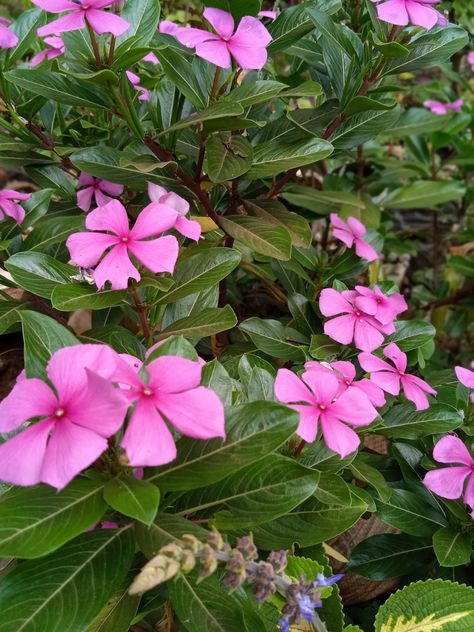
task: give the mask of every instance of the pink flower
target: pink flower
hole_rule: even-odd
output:
[[[31,196],[31,194],[20,193],[16,191],[8,189],[0,190],[0,221],[4,219],[6,215],[14,219],[18,224],[22,223],[25,217],[25,212],[18,202],[28,200]]]
[[[159,25],[159,32],[162,33],[170,35],[175,35],[180,28],[183,28],[177,24],[173,22],[168,20],[163,20]]]
[[[198,56],[222,68],[229,68],[231,64],[231,55],[242,69],[262,69],[267,60],[267,47],[272,38],[267,30],[258,19],[250,16],[243,16],[234,34],[235,23],[231,14],[216,8],[206,8],[203,13],[204,17],[212,26],[216,33],[194,28],[180,27],[174,34],[179,42],[188,47],[194,48]]]
[[[428,489],[443,498],[450,499],[456,499],[462,497],[464,488],[464,501],[471,509],[471,517],[474,518],[474,460],[464,444],[457,436],[451,435],[447,435],[440,440],[435,446],[433,452],[433,458],[440,463],[448,463],[463,464],[452,467],[442,468],[430,471],[425,476],[423,482]],[[467,479],[467,484],[465,488],[463,487]]]
[[[93,196],[98,207],[104,206],[112,200],[111,196],[120,196],[123,192],[124,186],[119,184],[115,184],[92,176],[82,171],[79,177],[79,190],[77,194],[77,206],[83,211],[88,212],[91,206]]]
[[[14,47],[18,44],[19,40],[18,36],[8,27],[11,23],[10,20],[0,16],[0,49],[9,49]]]
[[[185,216],[189,211],[190,205],[185,199],[173,192],[168,192],[162,187],[150,182],[148,184],[148,194],[151,201],[170,206],[179,214],[173,228],[183,235],[193,240],[198,241],[201,235],[201,227],[198,221],[192,220],[188,220]]]
[[[149,101],[150,97],[149,91],[147,89],[140,85],[140,77],[134,73],[130,71],[126,71],[127,77],[134,87],[140,94],[138,98],[141,101]]]
[[[474,371],[464,368],[460,366],[455,366],[455,372],[458,379],[464,386],[470,389],[474,389]],[[474,404],[474,393],[472,393],[470,397],[471,400]],[[470,364],[474,369],[474,361]]]
[[[166,272],[172,273],[178,256],[179,246],[175,236],[163,236],[156,239],[147,239],[173,227],[176,220],[176,211],[167,205],[153,203],[145,207],[138,216],[133,228],[129,229],[129,221],[125,207],[118,200],[113,200],[104,206],[98,208],[88,214],[85,225],[90,231],[110,231],[108,232],[80,232],[72,234],[67,240],[66,244],[70,252],[72,261],[83,269],[97,266],[92,275],[99,289],[103,288],[106,281],[110,281],[113,290],[127,289],[129,277],[139,281],[142,277],[128,256],[130,252],[146,268],[155,273]],[[98,263],[105,251],[111,248],[99,264]]]
[[[176,456],[176,448],[174,439],[163,417],[183,435],[199,439],[208,439],[218,437],[225,438],[224,417],[223,405],[215,392],[208,388],[200,386],[202,367],[202,363],[175,356],[162,356],[145,365],[131,356],[126,356],[118,368],[116,379],[123,388],[122,392],[129,401],[136,403],[121,444],[126,452],[131,466],[158,466],[172,461]],[[146,379],[141,378],[146,371]]]
[[[159,64],[159,61],[155,54],[152,52],[150,52],[142,58],[141,62],[147,62],[155,64]]]
[[[30,62],[30,66],[34,67],[40,64],[44,59],[51,60],[63,54],[65,50],[65,46],[63,40],[59,37],[53,37],[46,37],[43,41],[47,44],[47,48],[46,48],[32,58]]]
[[[275,20],[278,16],[278,11],[269,11],[263,10],[258,13],[258,17],[263,18],[267,18],[273,20]]]
[[[63,488],[80,472],[92,464],[107,448],[107,438],[117,432],[121,425],[128,407],[126,399],[107,379],[114,373],[118,356],[113,350],[103,345],[79,345],[61,349],[54,354],[47,365],[47,376],[53,387],[36,378],[18,380],[12,391],[0,404],[0,432],[8,433],[17,429],[25,422],[37,417],[43,418],[0,445],[0,479],[16,485],[27,486],[43,482],[59,489]]]
[[[348,389],[338,396],[339,386],[337,378],[328,372],[313,370],[306,371],[302,374],[301,379],[288,369],[280,369],[277,374],[275,382],[275,394],[280,401],[291,404],[290,408],[300,413],[300,422],[296,433],[307,442],[315,442],[318,430],[318,422],[320,421],[324,440],[327,446],[343,458],[355,450],[360,442],[356,433],[342,422],[355,426],[365,426],[369,424],[377,417],[378,413],[361,390],[354,388]]]
[[[79,30],[86,26],[86,20],[92,29],[98,34],[111,33],[117,37],[127,31],[130,25],[124,19],[112,12],[101,10],[114,4],[114,0],[31,0],[36,5],[47,12],[54,13],[70,12],[65,16],[60,18],[38,29],[37,34],[42,37],[49,35],[58,35],[64,32]]]
[[[440,1],[438,0],[389,0],[377,5],[377,13],[380,20],[399,26],[406,26],[410,23],[419,26],[430,29],[436,25],[447,25],[448,21],[443,15],[430,6]],[[380,0],[372,0],[372,2],[377,2]]]
[[[385,325],[393,322],[398,315],[409,308],[404,298],[398,293],[394,293],[390,295],[385,295],[381,290],[378,285],[375,285],[373,290],[364,286],[356,286],[355,289],[358,293],[354,301],[357,308],[370,315],[374,316],[381,324]]]
[[[357,292],[348,290],[340,293],[330,287],[322,290],[319,301],[319,308],[324,316],[335,316],[343,314],[326,322],[324,326],[324,332],[333,339],[342,344],[349,344],[354,340],[355,346],[359,349],[365,351],[373,351],[383,343],[385,334],[390,334],[396,331],[392,323],[382,324],[372,316],[364,312],[355,305],[355,300],[358,296]]]
[[[337,397],[348,389],[356,388],[362,391],[367,397],[373,406],[378,407],[384,406],[386,402],[383,390],[381,389],[368,379],[364,378],[360,380],[355,380],[356,374],[356,368],[351,362],[345,361],[337,361],[326,365],[315,361],[309,361],[304,364],[306,370],[317,370],[332,374],[336,377],[339,386],[338,390]]]
[[[451,103],[443,103],[439,101],[435,100],[427,100],[422,104],[426,107],[431,110],[432,113],[439,115],[446,115],[449,111],[460,112],[463,104],[463,99],[458,99]]]
[[[471,69],[474,73],[474,51],[472,51],[468,53],[467,57],[467,61],[470,66],[471,66]]]
[[[366,233],[366,228],[360,221],[353,217],[349,217],[347,223],[340,219],[337,214],[331,212],[330,217],[331,223],[334,227],[333,232],[334,237],[342,241],[349,248],[355,245],[356,255],[369,261],[377,260],[379,256],[375,249],[362,238]]]
[[[368,353],[361,353],[358,357],[361,367],[366,371],[370,373],[370,380],[387,392],[393,395],[399,395],[401,385],[407,399],[415,404],[416,410],[423,410],[429,408],[429,403],[425,393],[436,395],[437,391],[430,387],[428,383],[416,376],[410,375],[405,373],[407,366],[407,357],[394,342],[385,347],[383,354],[393,362],[393,366],[375,355]]]

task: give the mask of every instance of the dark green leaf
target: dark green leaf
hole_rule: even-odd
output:
[[[419,180],[408,185],[396,190],[386,198],[383,205],[387,208],[409,209],[420,208],[425,209],[434,206],[440,205],[453,200],[461,199],[465,193],[465,188],[461,183],[454,180],[446,181],[427,181]]]
[[[291,238],[289,232],[283,224],[271,223],[262,218],[249,216],[235,215],[224,216],[219,216],[219,223],[228,235],[241,242],[255,252],[272,257],[279,260],[289,260],[291,256]]]
[[[205,170],[212,182],[218,183],[237,178],[248,171],[252,163],[253,151],[252,147],[247,139],[241,136],[212,135],[208,140],[206,144],[206,151]]]
[[[406,352],[414,350],[422,347],[433,340],[436,334],[436,330],[433,325],[424,321],[409,320],[405,321],[400,321],[396,323],[396,331],[387,338],[386,343],[396,343],[402,351]]]
[[[311,229],[307,220],[299,215],[295,213],[288,211],[282,203],[276,200],[244,200],[244,206],[249,214],[262,218],[274,225],[283,225],[290,234],[292,245],[298,247],[308,247],[311,245],[312,237]]]
[[[152,524],[158,510],[160,499],[160,489],[148,481],[137,479],[133,477],[111,479],[105,486],[104,491],[104,497],[107,503],[114,509],[127,516],[129,516],[147,524]]]
[[[291,335],[294,330],[285,327],[280,321],[268,319],[262,319],[257,317],[253,317],[246,320],[240,324],[240,329],[248,335],[257,348],[269,355],[283,359],[303,362],[305,359],[304,351],[301,346],[291,341]]]
[[[109,290],[97,291],[96,286],[85,285],[77,283],[72,284],[58,285],[54,289],[51,295],[51,301],[54,308],[63,311],[70,311],[84,309],[98,310],[119,305],[125,302],[127,295],[127,291],[117,291]]]
[[[159,335],[154,338],[158,341],[165,339],[172,335],[181,335],[189,338],[198,339],[207,337],[233,328],[237,323],[237,318],[233,310],[229,304],[222,308],[213,308],[203,309],[192,315],[174,322],[165,329],[161,331]]]
[[[46,298],[50,298],[53,289],[59,285],[69,282],[71,278],[77,271],[75,267],[62,263],[51,256],[36,252],[21,252],[12,256],[5,262],[5,266],[12,276],[14,280],[19,286],[33,294]]]
[[[133,47],[146,46],[151,40],[157,29],[160,16],[160,4],[159,0],[127,0],[121,12],[121,17],[130,24],[130,28],[122,35],[117,40],[118,47],[116,53],[120,53],[120,45],[133,38]]]
[[[312,138],[288,143],[283,143],[279,140],[272,140],[260,144],[254,147],[253,165],[247,175],[247,179],[256,179],[271,176],[290,169],[307,165],[327,157],[333,152],[333,148],[332,144],[322,139],[316,138]]]
[[[442,405],[436,404],[431,405],[429,409],[424,411],[414,411],[412,406],[407,404],[400,404],[393,407],[384,417],[384,425],[378,428],[377,432],[384,435],[409,439],[414,439],[425,436],[447,433],[461,426],[463,422],[461,415],[454,409]]]
[[[446,519],[439,511],[425,501],[418,494],[402,489],[393,489],[390,499],[386,501],[376,498],[375,501],[377,508],[377,516],[384,522],[396,528],[400,529],[407,534],[421,537],[426,536],[431,536],[436,529],[446,524]]]
[[[472,534],[461,531],[457,528],[451,526],[447,526],[440,529],[433,534],[433,547],[437,558],[440,565],[444,567],[453,567],[470,563],[472,552]]]

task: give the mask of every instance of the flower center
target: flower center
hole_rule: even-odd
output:
[[[121,242],[124,243],[128,243],[129,241],[129,237],[127,236],[123,236],[125,237],[121,237]]]
[[[64,416],[66,412],[64,408],[60,407],[55,410],[54,415],[57,419],[64,417]]]
[[[348,387],[349,386],[351,385],[351,381],[350,380],[346,380],[345,383]]]
[[[319,404],[319,409],[322,411],[326,410],[326,405],[322,404]]]
[[[362,315],[360,311],[359,310],[355,310],[355,313],[356,317],[360,317]]]
[[[153,395],[153,390],[147,387],[145,388],[144,388],[142,392],[144,396],[149,397]]]

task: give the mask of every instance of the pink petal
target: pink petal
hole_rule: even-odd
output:
[[[100,35],[106,33],[111,33],[116,37],[118,37],[125,33],[130,27],[129,23],[121,17],[111,12],[107,12],[93,9],[89,9],[86,14],[88,21],[95,32]]]
[[[348,248],[352,247],[352,246],[354,242],[354,236],[348,230],[335,228],[333,230],[333,236],[343,242]]]
[[[138,85],[140,83],[140,79],[139,76],[132,72],[127,70],[126,73],[125,73],[130,82],[134,85]]]
[[[30,63],[30,67],[35,67],[39,65],[47,56],[48,52],[48,49],[45,49],[31,58]],[[1,26],[0,29],[0,47],[2,47],[1,38]]]
[[[438,441],[433,450],[433,458],[440,463],[461,463],[469,467],[474,466],[474,460],[467,448],[460,438],[454,435],[447,435]]]
[[[405,7],[412,24],[421,26],[429,30],[437,24],[439,15],[436,10],[420,2],[416,2],[412,0],[405,0]]]
[[[84,13],[80,11],[77,11],[53,21],[37,30],[37,34],[41,37],[49,35],[58,35],[62,33],[81,29],[85,27]]]
[[[363,379],[353,383],[351,388],[356,388],[360,390],[365,393],[371,403],[376,407],[381,407],[385,405],[386,401],[383,390],[369,379],[363,377]]]
[[[106,281],[110,281],[113,290],[121,290],[127,288],[130,277],[138,282],[141,278],[140,273],[130,260],[126,244],[119,244],[112,248],[106,256],[102,260],[93,273],[94,279],[99,290],[104,287]],[[101,210],[106,207],[102,207],[96,210]]]
[[[78,232],[69,236],[65,244],[69,250],[72,262],[81,267],[86,268],[95,266],[106,249],[118,243],[118,238],[114,236],[100,233],[90,232]]]
[[[176,458],[176,446],[172,435],[150,398],[143,397],[138,403],[132,415],[121,444],[125,450],[129,461],[132,466],[156,466],[168,463]]]
[[[138,373],[143,364],[142,361],[127,354],[120,354],[119,356],[114,374],[111,379],[115,382],[132,387],[140,391],[145,387]]]
[[[25,212],[23,208],[18,204],[10,200],[2,200],[0,203],[0,207],[4,212],[7,215],[13,219],[19,224],[21,224],[25,217]]]
[[[15,33],[6,26],[0,23],[0,49],[9,49],[14,47],[19,43],[19,39]]]
[[[164,192],[163,198],[159,201],[172,207],[181,215],[185,215],[189,212],[190,206],[188,202],[185,199],[173,192]]]
[[[459,112],[460,111],[462,107],[464,102],[463,99],[458,99],[452,102],[453,103],[448,104],[448,108],[453,111]]]
[[[50,13],[61,13],[67,11],[74,10],[78,10],[78,5],[72,0],[32,0],[33,4],[46,11]]]
[[[304,383],[308,385],[314,394],[318,404],[329,406],[334,398],[339,388],[339,384],[337,379],[333,373],[314,370],[306,371],[301,376]]]
[[[340,218],[336,213],[330,213],[330,221],[332,226],[338,229],[342,230],[346,232],[350,232],[348,226],[345,221]]]
[[[195,51],[198,56],[222,68],[229,68],[231,65],[231,59],[227,43],[221,40],[214,41],[210,41],[201,43],[196,45]]]
[[[473,511],[470,516],[474,518],[474,476],[472,471],[471,475],[468,480],[464,493],[464,501]]]
[[[352,342],[354,334],[354,326],[357,319],[351,314],[340,316],[327,321],[324,325],[324,333],[341,344],[348,344]]]
[[[384,335],[371,323],[366,319],[356,318],[354,326],[354,339],[355,345],[359,350],[370,352],[376,349],[384,343]]]
[[[278,12],[276,11],[267,11],[263,10],[258,13],[258,17],[263,18],[268,18],[273,20],[277,18],[278,16]]]
[[[375,296],[357,296],[354,301],[356,308],[362,311],[366,314],[374,316],[377,314],[379,307]],[[355,287],[358,289],[359,285]]]
[[[89,230],[108,231],[114,233],[120,237],[129,236],[129,221],[126,209],[118,200],[111,200],[108,204],[92,211],[87,217],[86,222],[86,226]]]
[[[281,402],[288,403],[306,402],[310,403],[314,403],[314,397],[310,391],[301,380],[292,371],[283,368],[278,370],[275,381],[274,386],[275,395]]]
[[[107,205],[112,199],[110,196],[106,195],[101,191],[99,189],[95,190],[95,200],[97,207],[101,207]]]
[[[152,182],[148,182],[147,185],[148,196],[152,202],[161,202],[161,198],[167,194],[167,192],[165,188]]]
[[[3,201],[3,199],[19,201],[23,201],[27,200],[31,198],[31,194],[21,193],[15,190],[9,189],[4,189],[0,191],[0,201]]]
[[[346,298],[345,298],[337,291],[331,288],[326,288],[321,291],[319,302],[319,309],[324,316],[333,316],[342,313],[352,312],[352,307]]]
[[[362,238],[366,233],[366,229],[364,225],[356,218],[352,216],[348,218],[347,223],[349,227],[355,238]]]
[[[158,407],[160,411],[181,434],[194,438],[207,439],[221,437],[225,438],[225,428],[224,409],[221,401],[215,392],[208,388],[200,386],[182,393],[163,393],[158,396],[159,403]]]
[[[188,47],[193,48],[202,43],[213,40],[214,41],[220,41],[220,37],[217,35],[201,29],[193,28],[187,28],[179,27],[173,34],[180,43]]]
[[[377,14],[379,19],[388,23],[403,26],[408,25],[409,20],[405,4],[405,0],[391,0],[377,5]]]
[[[177,356],[160,356],[145,367],[150,378],[149,383],[150,388],[158,390],[161,393],[177,393],[191,389],[196,387],[200,384],[202,371],[202,365],[197,362]]]
[[[179,215],[174,227],[176,231],[192,240],[199,241],[201,234],[201,226],[198,221],[190,220],[180,215]]]
[[[40,475],[49,434],[55,423],[51,420],[46,420],[32,425],[25,430],[0,445],[0,480],[19,486],[29,486],[38,484],[41,480]]]
[[[92,198],[94,194],[94,188],[90,186],[77,192],[77,206],[85,212],[88,212],[90,208],[92,202]]]
[[[395,372],[390,372],[380,371],[371,374],[370,381],[377,385],[381,389],[393,395],[398,395],[400,391],[400,376]]]
[[[376,250],[372,246],[362,239],[355,238],[355,248],[356,254],[360,257],[365,259],[370,262],[380,258],[380,257]]]
[[[379,415],[364,392],[356,388],[349,388],[330,406],[330,414],[336,416],[338,419],[356,426],[364,426],[369,424]]]
[[[203,13],[203,17],[209,22],[214,29],[222,38],[230,39],[234,31],[234,20],[231,14],[225,11],[215,8],[206,8]]]
[[[356,375],[356,369],[352,362],[344,361],[337,361],[331,363],[331,368],[335,370],[341,374],[343,380],[350,382],[352,382]]]
[[[387,362],[371,353],[360,353],[358,356],[358,360],[360,365],[365,372],[372,373],[382,371],[395,372],[395,369],[389,364]]]
[[[78,181],[79,187],[89,186],[93,186],[96,182],[96,178],[85,172],[81,172]],[[45,40],[46,42],[46,37]]]
[[[141,62],[147,62],[155,64],[159,64],[159,60],[158,59],[154,53],[150,52],[142,58]]]
[[[100,190],[112,196],[119,196],[123,193],[124,189],[123,185],[110,182],[103,180],[99,180],[99,184]]]
[[[231,38],[230,43],[232,46],[237,45],[240,47],[249,49],[257,49],[266,47],[273,40],[267,28],[256,18],[251,16],[244,16],[241,20],[235,33]]]
[[[130,241],[128,245],[130,252],[148,269],[155,273],[169,272],[173,273],[179,253],[179,245],[177,239],[173,236],[165,236],[154,240],[146,241]]]
[[[360,439],[356,433],[332,415],[321,414],[321,422],[323,437],[326,444],[330,449],[337,453],[343,458],[356,450],[360,443]]]
[[[470,389],[474,389],[474,371],[464,368],[460,366],[456,366],[455,371],[457,378],[463,385]]]
[[[443,498],[450,499],[457,499],[462,495],[464,483],[467,476],[471,473],[471,469],[466,467],[449,467],[428,471],[423,480],[424,485],[430,490]]]
[[[416,410],[424,410],[430,407],[425,392],[432,392],[433,390],[428,384],[415,376],[405,375],[400,378],[404,393],[407,399],[415,404]],[[433,394],[437,393],[435,390]]]
[[[228,49],[240,67],[245,70],[248,69],[255,69],[259,70],[263,68],[267,61],[268,55],[266,48],[260,46],[255,48],[239,45],[233,38],[228,44]]]
[[[407,364],[407,357],[405,353],[403,353],[395,343],[389,343],[383,351],[384,355],[391,360],[398,371],[403,372],[406,370]]]
[[[24,379],[17,382],[10,393],[0,403],[0,432],[4,433],[8,433],[16,429],[23,423],[35,417],[43,417],[51,415],[57,406],[57,400],[51,389],[42,381],[33,377],[32,379]]]
[[[296,431],[297,434],[308,443],[314,442],[316,438],[318,430],[318,422],[320,411],[313,405],[291,405],[290,408],[296,411],[300,414],[300,421]]]
[[[137,240],[143,239],[157,235],[173,227],[178,217],[177,211],[169,205],[156,202],[152,202],[143,209],[138,216],[134,225],[130,233],[130,239]]]
[[[159,24],[159,32],[171,35],[175,35],[175,34],[180,27],[175,23],[166,19]]]

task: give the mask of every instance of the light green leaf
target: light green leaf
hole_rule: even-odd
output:
[[[371,140],[379,134],[383,132],[389,127],[393,127],[400,117],[400,108],[395,108],[389,111],[379,110],[373,110],[354,115],[341,125],[333,134],[330,138],[331,143],[335,149],[350,149]]]
[[[277,81],[269,80],[259,80],[245,83],[244,83],[230,92],[227,96],[231,101],[238,103],[245,108],[271,99],[279,94],[283,90],[286,88],[286,84]]]
[[[21,249],[23,251],[44,251],[52,245],[63,242],[73,233],[78,231],[84,226],[84,218],[79,216],[66,216],[47,220],[34,228],[23,242]]]
[[[160,66],[166,75],[173,83],[191,102],[195,106],[202,109],[207,106],[208,97],[200,83],[191,63],[188,58],[178,51],[168,47],[168,48],[156,50],[156,54],[160,62]]]
[[[0,334],[2,334],[15,324],[21,321],[20,310],[25,309],[27,305],[18,301],[0,299]]]
[[[104,497],[106,502],[114,509],[125,515],[136,519],[146,524],[151,524],[157,513],[160,501],[160,489],[148,481],[136,479],[132,476],[112,479],[104,486]]]
[[[206,144],[206,150],[204,168],[211,181],[217,183],[223,182],[237,178],[248,171],[252,163],[253,151],[252,147],[247,139],[241,136],[226,136],[222,134],[210,136]]]
[[[397,330],[386,339],[386,343],[396,343],[402,351],[407,352],[420,348],[433,340],[436,334],[436,330],[432,324],[424,321],[410,320],[405,321],[400,321],[395,324]]]
[[[127,0],[121,11],[121,17],[127,21],[130,25],[129,29],[116,40],[118,44],[117,53],[120,54],[122,44],[133,38],[133,46],[136,47],[146,46],[151,40],[157,29],[160,16],[160,4],[159,0]]]
[[[297,344],[291,341],[291,331],[279,321],[270,319],[262,319],[257,317],[253,317],[246,320],[240,324],[240,329],[248,334],[255,346],[262,351],[272,356],[280,358],[287,361],[290,360],[302,362],[306,359],[303,349]]]
[[[291,238],[289,232],[283,224],[271,223],[262,218],[249,216],[235,215],[229,215],[227,216],[219,216],[219,224],[228,235],[241,242],[255,252],[272,257],[279,260],[289,260],[291,256]]]
[[[170,133],[195,125],[199,125],[206,121],[216,119],[227,117],[243,115],[244,109],[240,104],[226,101],[220,101],[211,104],[206,108],[199,112],[197,112],[165,129],[157,135],[157,137]]]
[[[411,209],[418,208],[428,208],[446,203],[454,200],[461,199],[465,193],[465,187],[459,182],[454,180],[446,181],[427,181],[419,180],[408,185],[396,190],[386,198],[383,204],[386,208]]]

